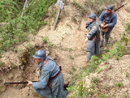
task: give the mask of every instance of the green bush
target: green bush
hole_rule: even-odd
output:
[[[47,23],[43,21],[44,19],[47,15],[47,10],[52,4],[56,2],[56,0],[36,0],[38,1],[32,0],[27,3],[29,4],[24,11],[24,16],[21,18],[22,9],[24,2],[19,2],[19,0],[14,1],[12,0],[1,0],[0,2],[1,8],[0,6],[0,11],[3,16],[3,18],[0,17],[0,21],[2,22],[6,22],[9,23],[0,28],[0,34],[1,32],[0,38],[1,36],[0,43],[0,50],[6,50],[10,49],[11,46],[17,44],[21,42],[29,40],[28,39],[28,35],[29,33],[36,34],[39,29],[41,25],[42,24],[46,25]]]
[[[130,22],[128,23],[127,23],[125,27],[127,33],[128,32],[130,35]]]

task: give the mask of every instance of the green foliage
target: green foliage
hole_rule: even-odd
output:
[[[114,50],[116,51],[116,56],[120,56],[119,57],[123,55],[127,52],[127,49],[120,43],[116,44],[114,44],[115,48]]]
[[[73,51],[73,49],[71,48],[69,48],[69,52]]]
[[[105,90],[109,91],[110,89],[107,84],[106,86],[105,84]]]
[[[68,92],[70,92],[74,90],[76,88],[73,86],[69,86],[67,89]]]
[[[78,96],[83,96],[83,92],[85,91],[85,87],[83,87],[83,81],[79,81],[78,88],[77,87],[78,93],[77,92]]]
[[[46,44],[48,42],[48,38],[44,37],[42,39]]]
[[[130,96],[126,94],[125,93],[124,98],[129,98]]]
[[[18,67],[15,65],[13,65],[12,68],[15,69]]]
[[[74,15],[71,19],[73,21],[71,22],[77,23],[77,21]]]
[[[98,73],[102,71],[103,70],[99,67],[98,66],[97,71]]]
[[[74,57],[71,55],[69,55],[70,59],[74,60]]]
[[[14,0],[16,1],[12,0],[0,0],[0,22],[8,22],[12,19],[16,18],[19,14],[17,13],[21,13],[21,10],[23,6],[23,2],[21,2],[25,0],[18,1],[20,0]]]
[[[127,45],[130,40],[130,39],[128,39],[125,33],[123,35],[122,33],[121,42],[122,40],[125,44],[127,47]]]
[[[28,35],[29,33],[36,34],[39,29],[42,23],[44,25],[48,24],[44,21],[42,21],[47,15],[47,11],[48,7],[57,1],[55,0],[39,0],[35,1],[35,0],[28,1],[28,5],[29,4],[24,11],[24,15],[21,19],[21,15],[23,7],[24,2],[19,2],[19,0],[1,0],[0,2],[1,8],[0,6],[0,11],[2,15],[1,16],[4,15],[2,19],[0,16],[0,21],[2,22],[6,22],[9,23],[0,28],[0,34],[1,32],[0,38],[1,36],[0,43],[0,50],[5,50],[10,49],[11,46],[17,44],[21,42],[29,40],[28,39]]]
[[[92,83],[96,84],[97,86],[98,84],[101,80],[100,78],[99,78],[95,77],[92,79]]]
[[[129,77],[130,73],[128,72],[126,72],[126,77]]]
[[[51,49],[53,46],[53,44],[49,43],[48,44],[48,45]]]
[[[130,35],[130,22],[128,22],[125,27],[127,33],[128,32]]]
[[[102,5],[106,5],[111,4],[115,2],[115,0],[90,0],[88,1],[86,0],[85,5],[89,5],[92,9],[93,10],[96,12],[98,12],[100,10],[101,6]]]
[[[6,65],[2,62],[0,62],[0,67],[4,67]]]
[[[102,93],[101,94],[98,98],[110,98],[108,96]]]
[[[114,87],[120,88],[124,86],[125,85],[121,82],[118,82],[114,84],[116,86]]]
[[[31,58],[34,54],[36,50],[36,49],[32,47],[32,43],[31,45],[30,43],[28,47],[25,47],[28,49],[28,53]]]
[[[76,7],[80,12],[80,16],[86,15],[84,14],[87,13],[87,9],[86,11],[83,6],[82,6],[74,0],[72,4],[75,6],[76,6]]]
[[[88,66],[86,71],[87,73],[88,74],[95,71],[98,67],[97,65],[100,63],[98,57],[96,56],[92,56],[91,58],[91,62],[88,63]]]
[[[72,67],[72,70],[75,71],[76,71],[76,69],[73,65]]]

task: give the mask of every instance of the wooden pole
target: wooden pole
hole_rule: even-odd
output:
[[[26,0],[24,4],[24,5],[21,17],[22,18],[24,14],[24,11],[27,5],[28,0]]]
[[[56,19],[54,23],[54,31],[55,29],[57,24],[61,11],[61,9],[59,7],[58,13]],[[60,0],[63,1],[65,0]]]
[[[61,12],[61,9],[59,7],[58,13],[56,19],[54,23],[54,30],[55,30],[58,20],[59,17]]]

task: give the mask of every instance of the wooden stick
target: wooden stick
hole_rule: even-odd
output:
[[[22,18],[24,14],[24,11],[26,7],[28,0],[26,0],[24,4],[24,5],[21,17]]]
[[[58,20],[59,17],[61,12],[61,9],[59,7],[58,13],[56,19],[54,23],[54,30],[55,30]],[[65,0],[61,0],[63,1]]]

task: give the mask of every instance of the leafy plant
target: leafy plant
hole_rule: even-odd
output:
[[[102,79],[94,77],[92,80],[92,84],[93,83],[97,85],[101,80]]]
[[[49,43],[48,44],[48,45],[51,49],[53,46],[53,44]]]
[[[75,71],[76,71],[76,69],[73,65],[72,67],[72,70]]]
[[[23,8],[24,0],[18,1],[20,0],[1,0],[0,3],[0,11],[1,15],[0,20],[2,22],[6,22],[6,24],[2,27],[0,29],[1,34],[0,37],[1,37],[0,42],[0,50],[6,50],[10,49],[13,45],[18,44],[21,42],[29,40],[28,39],[28,37],[29,33],[36,34],[37,34],[37,32],[41,26],[41,24],[45,25],[48,23],[45,21],[42,22],[42,20],[44,20],[47,15],[47,10],[50,6],[51,5],[57,1],[55,0],[39,0],[35,1],[35,0],[28,1],[28,5],[29,4],[24,11],[24,15],[21,19],[21,13]]]
[[[71,55],[69,55],[70,59],[74,60],[74,57]]]
[[[0,62],[0,67],[4,67],[6,65],[2,62]]]
[[[15,69],[18,67],[15,65],[13,65],[12,68]]]
[[[129,77],[130,73],[128,72],[126,72],[126,77]]]
[[[85,87],[83,87],[83,81],[79,81],[78,88],[77,87],[78,93],[77,92],[78,96],[83,96],[83,92],[85,91]]]
[[[125,98],[129,98],[129,95],[125,94],[124,97]]]
[[[36,49],[32,47],[32,44],[29,44],[28,48],[27,46],[29,56],[32,57],[34,54],[36,50]]]
[[[116,88],[117,87],[120,88],[124,86],[125,85],[121,82],[116,83],[114,84]]]
[[[98,98],[110,98],[108,96],[102,93],[101,94]]]
[[[130,33],[130,22],[128,22],[125,27],[126,32]]]
[[[72,4],[75,5],[78,10],[80,10],[80,16],[83,16],[86,12],[87,14],[87,10],[85,10],[83,6],[78,3],[74,0]]]
[[[75,88],[73,85],[71,87],[70,85],[67,89],[68,92],[70,92],[74,90]]]
[[[73,21],[71,22],[77,23],[77,21],[74,15],[71,19]]]
[[[98,66],[97,71],[98,73],[102,71],[103,70],[99,67]]]
[[[46,44],[48,42],[48,38],[44,37],[42,39]]]
[[[127,45],[130,40],[130,39],[127,38],[125,32],[123,35],[122,33],[121,42],[122,40],[125,44],[127,47]]]

